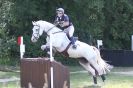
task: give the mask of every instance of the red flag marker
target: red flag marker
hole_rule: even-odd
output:
[[[19,46],[20,44],[20,58],[22,59],[25,52],[25,45],[23,43],[23,37],[21,36],[19,36],[17,42]]]
[[[21,36],[19,36],[17,42],[18,45],[22,44],[21,43]]]

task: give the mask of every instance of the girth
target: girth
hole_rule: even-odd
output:
[[[70,47],[71,43],[72,42],[70,42],[64,51],[61,52],[61,54],[63,54],[65,56],[69,57],[69,56],[68,52],[67,52]]]

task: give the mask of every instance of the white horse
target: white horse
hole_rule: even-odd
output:
[[[58,28],[54,25],[48,22],[44,21],[39,20],[41,21],[32,22],[33,26],[34,26],[32,30],[33,30],[33,33],[31,39],[32,42],[37,42],[38,38],[43,34],[44,31],[47,35],[47,40],[46,38],[47,42],[46,45],[41,46],[44,48],[46,48],[46,46],[50,46],[49,43],[50,45],[49,40],[49,36],[51,32],[53,35],[52,47],[53,47],[59,52],[67,51],[65,52],[68,53],[69,57],[76,58],[78,59],[80,64],[89,72],[93,75],[95,85],[96,84],[97,84],[96,76],[97,78],[97,76],[101,76],[104,82],[105,79],[104,74],[106,74],[106,71],[110,71],[110,65],[108,64],[101,58],[99,50],[95,47],[79,41],[76,41],[75,43],[77,46],[77,48],[75,49],[72,48],[71,42],[66,35],[67,34],[62,31],[62,30]]]

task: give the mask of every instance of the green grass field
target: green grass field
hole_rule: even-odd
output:
[[[103,87],[104,88],[133,88],[133,76],[122,75],[118,74],[109,74],[105,77],[107,77],[107,79]],[[78,73],[76,74],[72,74],[71,77],[71,88],[85,88],[83,87],[87,88],[91,88],[89,87],[84,87],[87,86],[92,86],[93,82],[91,76],[86,73]],[[101,80],[99,77],[98,81],[99,85],[103,85]]]
[[[100,77],[99,76],[98,81],[99,85],[103,85],[102,87],[96,87],[92,86],[93,84],[92,76],[87,73],[77,73],[71,74],[71,83],[70,81],[71,85],[71,88],[133,88],[133,74],[128,75],[124,74],[118,74],[113,72],[126,72],[133,71],[133,67],[116,67],[118,68],[114,68],[111,72],[112,73],[107,74],[106,77],[106,81],[104,85],[103,84],[103,82],[102,82]],[[77,68],[78,72],[80,70],[84,70],[80,67],[71,67],[70,71],[76,71]]]
[[[127,74],[118,74],[113,72],[124,72],[133,71],[133,67],[116,67],[118,68],[114,68],[112,71],[112,72],[107,75],[106,74],[107,79],[104,85],[102,83],[101,79],[100,78],[99,76],[98,81],[99,85],[102,85],[104,86],[100,87],[96,87],[92,86],[93,84],[92,76],[90,75],[86,72],[80,73],[82,72],[72,73],[70,74],[70,78],[71,88],[133,88],[133,74],[127,75],[129,74],[125,75]],[[0,79],[11,78],[17,77],[18,78],[20,77],[19,73],[9,72],[0,72]],[[19,82],[8,82],[10,83],[6,83],[6,87],[7,88],[20,88],[19,86]],[[78,66],[74,67],[76,66],[72,67],[73,66],[69,67],[69,68],[71,72],[80,71],[84,71],[84,69],[82,67]],[[2,88],[5,84],[1,83],[0,84],[0,88]],[[16,86],[17,84],[17,87]]]

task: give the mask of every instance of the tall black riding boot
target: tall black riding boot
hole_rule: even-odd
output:
[[[70,40],[72,44],[72,48],[75,49],[78,47],[76,46],[75,43],[74,37],[70,37]]]

